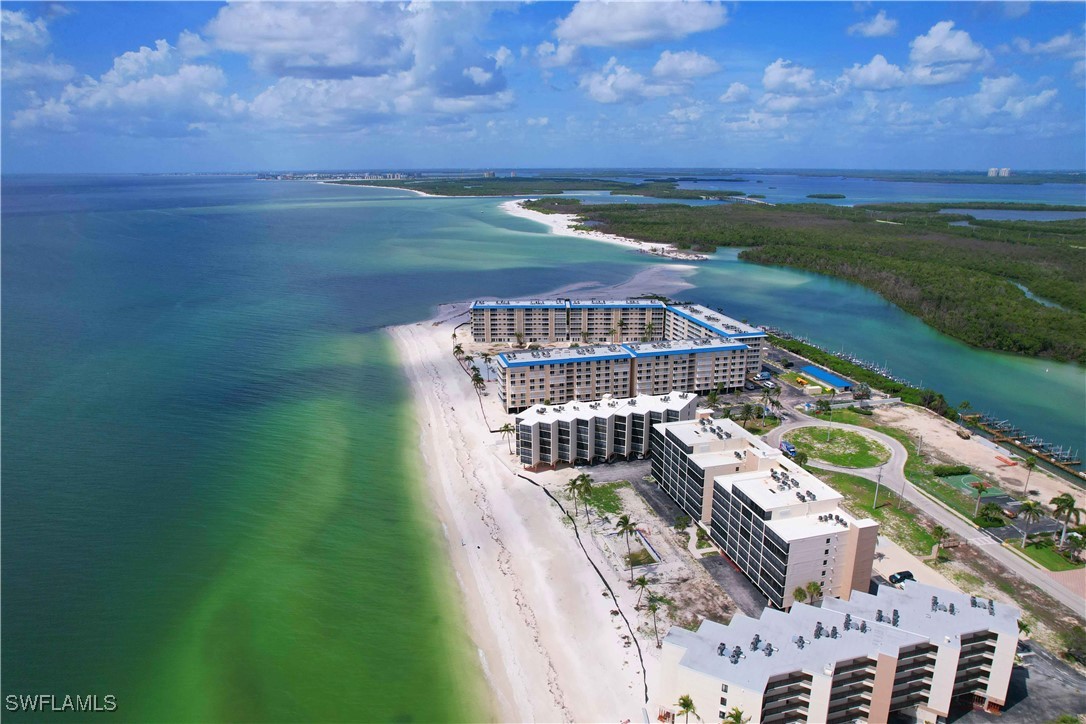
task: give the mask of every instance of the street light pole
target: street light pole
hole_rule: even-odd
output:
[[[873,507],[873,511],[877,510],[878,504],[878,497],[881,484],[881,480],[883,468],[881,465],[878,470],[878,474],[876,484],[876,489],[874,495]]]

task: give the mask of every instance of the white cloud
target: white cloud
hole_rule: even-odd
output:
[[[975,71],[984,69],[991,62],[991,56],[983,46],[975,42],[966,31],[954,29],[954,21],[942,21],[935,24],[926,34],[916,37],[910,44],[910,78],[912,82],[923,85],[938,85],[962,80]]]
[[[577,47],[566,44],[561,44],[556,45],[548,41],[543,41],[535,48],[535,56],[538,61],[544,68],[565,66],[575,62],[577,55]]]
[[[17,59],[6,59],[0,68],[4,82],[15,83],[60,83],[71,79],[75,74],[75,69],[70,65],[58,62],[50,55],[47,59],[35,61],[25,61]]]
[[[742,102],[750,99],[750,91],[749,87],[742,83],[738,82],[733,82],[728,88],[726,92],[720,96],[719,101],[726,104]]]
[[[513,52],[503,45],[489,57],[494,58],[495,66],[500,69],[509,66],[513,59]]]
[[[895,19],[888,18],[884,10],[880,10],[875,17],[869,20],[857,23],[849,27],[847,31],[849,35],[859,35],[865,37],[880,37],[892,35],[896,32],[899,22]]]
[[[559,21],[554,35],[559,41],[576,46],[609,47],[620,46],[642,46],[657,42],[681,39],[691,34],[711,30],[721,26],[727,21],[727,11],[720,2],[704,2],[696,0],[679,0],[671,2],[610,2],[598,0],[580,0],[567,17]]]
[[[543,127],[549,125],[549,118],[545,116],[539,117],[531,117],[527,118],[525,122],[529,126]]]
[[[219,93],[226,84],[224,72],[215,66],[186,64],[168,43],[159,39],[154,48],[144,47],[117,57],[112,68],[97,79],[85,76],[81,81],[67,85],[57,98],[35,99],[32,104],[14,115],[12,125],[17,128],[40,127],[62,130],[72,129],[81,122],[96,123],[115,132],[132,133],[151,128],[161,136],[182,134],[192,123],[216,121],[236,116],[244,112],[246,105],[235,96],[227,97]]]
[[[723,124],[726,129],[737,132],[755,132],[776,131],[787,127],[789,123],[787,116],[774,115],[751,109],[748,113],[735,120],[727,121]]]
[[[1031,5],[1028,1],[1005,0],[1000,3],[1004,16],[1011,19],[1016,19],[1024,16],[1029,13]]]
[[[403,69],[410,66],[412,44],[407,37],[415,14],[402,5],[389,3],[242,3],[226,5],[206,26],[203,34],[216,49],[245,54],[257,70],[278,76],[333,78],[380,75],[393,70]]]
[[[673,53],[665,49],[653,69],[653,75],[662,78],[682,81],[706,76],[720,71],[720,66],[716,61],[695,51],[681,51]]]
[[[464,70],[463,74],[474,82],[477,86],[485,86],[493,77],[493,73],[488,72],[482,68],[477,66],[473,66]]]
[[[13,11],[0,8],[0,37],[4,43],[25,46],[43,46],[49,43],[50,39],[49,33],[45,19],[41,17],[32,20],[24,10]]]
[[[764,69],[763,77],[763,87],[769,92],[786,92],[796,94],[812,93],[816,91],[815,74],[813,69],[795,65],[790,61],[779,58]]]
[[[177,48],[184,58],[196,58],[208,55],[213,51],[211,45],[198,34],[187,30],[183,30],[178,37]]]
[[[673,85],[652,83],[640,74],[618,63],[616,58],[612,57],[600,71],[589,73],[582,77],[579,84],[589,97],[598,102],[608,104],[629,101],[640,101],[644,99],[669,95],[677,91],[678,87]]]
[[[944,121],[953,121],[972,127],[998,130],[1007,128],[1006,120],[1017,121],[1051,107],[1056,101],[1058,94],[1056,89],[1045,89],[1034,92],[1028,88],[1018,75],[996,77],[983,77],[978,92],[968,96],[944,99],[935,104],[935,116]]]
[[[899,87],[906,83],[906,74],[896,65],[889,63],[883,55],[877,53],[869,63],[863,66],[856,64],[850,69],[845,71],[844,76],[854,88],[864,90],[886,90]]]
[[[1073,59],[1083,57],[1086,53],[1086,39],[1083,35],[1075,36],[1071,30],[1061,35],[1056,36],[1047,41],[1034,44],[1023,38],[1015,38],[1014,45],[1019,51],[1028,54],[1040,54],[1055,55]]]

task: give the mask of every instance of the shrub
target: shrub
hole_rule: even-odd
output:
[[[1081,626],[1077,626],[1060,636],[1063,649],[1063,655],[1080,663],[1086,664],[1086,630]]]
[[[867,408],[858,407],[854,405],[850,405],[847,409],[855,413],[867,416],[873,416],[873,411]]]
[[[933,469],[934,474],[939,477],[944,477],[969,474],[971,470],[967,465],[935,465]]]

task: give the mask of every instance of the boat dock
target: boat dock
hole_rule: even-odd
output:
[[[982,413],[963,415],[963,418],[990,436],[994,442],[1009,444],[1028,454],[1032,455],[1050,465],[1081,480],[1086,478],[1086,473],[1078,469],[1082,463],[1079,451],[1050,443],[1037,436],[1028,434],[1016,426],[1010,421]]]

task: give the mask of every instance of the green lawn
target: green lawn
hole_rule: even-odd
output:
[[[876,483],[851,474],[824,471],[814,467],[814,472],[845,497],[847,506],[855,515],[874,519],[880,523],[881,531],[914,555],[930,555],[936,540],[926,528],[918,522],[918,511],[908,503],[900,500],[884,485],[880,491],[879,507],[876,511],[872,507]]]
[[[617,491],[621,488],[631,485],[626,481],[618,481],[614,482],[594,484],[588,496],[588,507],[595,509],[599,514],[620,515],[624,509]],[[585,503],[581,502],[582,510]]]
[[[1076,569],[1084,567],[1084,563],[1072,563],[1059,552],[1053,548],[1045,547],[1040,547],[1028,541],[1025,549],[1021,549],[1021,539],[1009,541],[1008,545],[1013,546],[1016,551],[1023,553],[1039,565],[1051,571],[1063,571]]]
[[[785,435],[785,439],[807,454],[811,459],[817,458],[833,465],[854,468],[865,468],[878,466],[888,461],[890,457],[890,451],[883,445],[860,433],[844,430],[825,428],[801,428]]]

